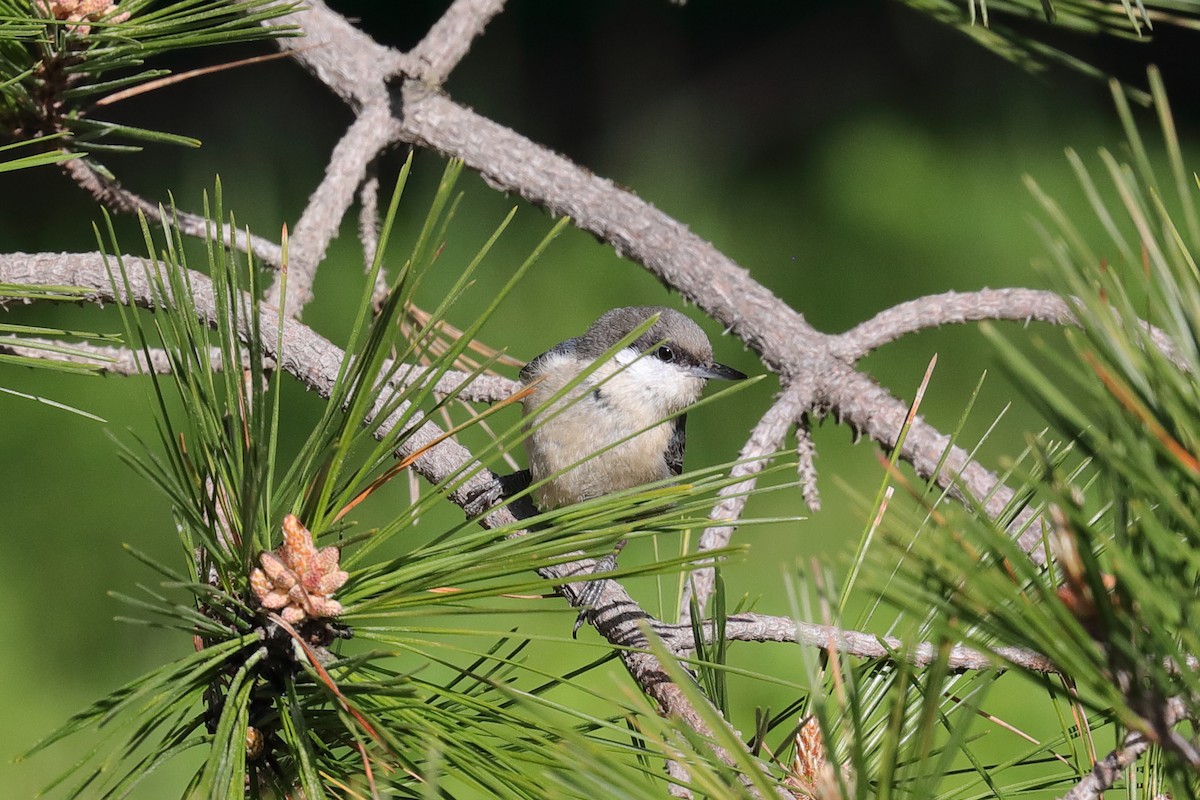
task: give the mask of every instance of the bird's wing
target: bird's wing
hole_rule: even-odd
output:
[[[680,475],[683,470],[684,453],[686,442],[686,413],[677,417],[674,421],[674,426],[664,456],[668,468],[673,475]]]

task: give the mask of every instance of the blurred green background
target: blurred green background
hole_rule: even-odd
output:
[[[1085,231],[1094,231],[1062,152],[1071,145],[1091,160],[1096,148],[1121,141],[1106,86],[1063,70],[1032,77],[902,4],[877,2],[691,3],[515,1],[491,26],[447,85],[452,96],[640,194],[730,255],[823,331],[842,331],[894,303],[945,290],[1044,285],[1031,263],[1043,249],[1029,221],[1035,207],[1020,179],[1028,173],[1069,209]],[[92,700],[192,646],[179,636],[112,620],[128,611],[105,594],[156,578],[121,550],[125,541],[170,563],[181,563],[168,506],[119,459],[114,442],[154,436],[145,389],[134,379],[68,377],[5,369],[0,385],[74,404],[107,420],[102,424],[0,393],[0,496],[5,554],[0,560],[0,784],[4,797],[29,797],[87,746],[83,738],[22,764],[8,760]],[[200,137],[199,151],[158,147],[105,161],[127,187],[195,211],[218,174],[238,222],[271,239],[296,220],[350,114],[327,91],[291,63],[277,62],[195,80],[114,107],[122,121]],[[852,444],[849,430],[827,421],[816,431],[823,509],[810,515],[794,490],[751,504],[750,515],[807,515],[802,522],[744,529],[735,540],[751,550],[724,572],[732,597],[749,596],[763,612],[790,613],[781,576],[814,558],[837,574],[864,525],[863,510],[850,494],[872,496],[882,477],[870,443]],[[572,230],[558,240],[485,329],[482,339],[524,360],[581,329],[616,304],[682,304],[652,278],[588,236]],[[922,333],[873,354],[862,366],[901,398],[910,399],[932,354],[940,359],[921,412],[935,425],[950,430],[993,356],[973,326]],[[500,195],[469,175],[456,227],[424,294],[434,299],[515,202],[520,215],[451,321],[468,323],[551,225],[547,214]],[[95,203],[50,168],[3,175],[0,250],[93,250]],[[1195,152],[1194,79],[1186,70],[1194,38],[1167,31],[1152,45],[1062,38],[1072,51],[1141,84],[1146,62],[1162,64],[1188,150]],[[689,423],[689,468],[732,459],[778,386],[773,376],[748,391],[694,413]],[[338,343],[362,286],[362,265],[351,215],[322,268],[305,322]],[[1011,408],[980,452],[990,467],[1023,449],[1025,432],[1043,427],[1002,375],[991,371],[963,439],[972,445],[1007,405]],[[405,48],[415,42],[446,4],[332,3],[384,42]],[[433,154],[419,153],[395,251],[402,254],[443,166]],[[115,331],[114,313],[67,305],[9,312],[9,320]],[[732,657],[765,672],[799,674],[796,652],[781,646],[745,645]],[[319,410],[319,400],[296,389],[289,398],[286,423],[301,435]],[[718,358],[752,374],[762,373],[753,355],[728,336],[715,342]],[[746,731],[754,705],[781,705],[758,686],[734,684]],[[184,69],[262,50],[183,55],[169,66]],[[170,774],[147,781],[142,797],[169,796],[178,779]],[[548,656],[565,665],[584,663],[598,651],[562,648]],[[366,512],[379,518],[407,495],[398,485]],[[119,223],[125,251],[144,250],[131,220]],[[565,612],[529,623],[562,634],[572,616]],[[1018,706],[1005,718],[1038,734],[1040,723]],[[449,509],[421,520],[431,531],[460,516]],[[379,169],[387,188],[404,154],[397,151]],[[655,586],[632,584],[654,611]]]

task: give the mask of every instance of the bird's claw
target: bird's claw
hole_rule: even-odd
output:
[[[573,627],[572,635],[574,639],[585,622],[592,622],[595,607],[602,595],[607,578],[602,577],[584,584],[578,596],[576,605],[580,608]],[[616,568],[618,555],[625,545],[627,541],[621,540],[612,552],[598,559],[593,570],[593,574],[601,574],[611,572]]]
[[[473,518],[484,514],[503,498],[503,487],[500,479],[494,479],[469,492],[462,506],[464,512],[468,518]]]
[[[527,489],[532,484],[529,470],[523,470],[514,473],[497,477],[468,492],[462,507],[468,519],[484,515],[499,503]],[[536,511],[530,498],[526,496],[512,502],[509,508],[517,519],[524,519],[534,515]]]

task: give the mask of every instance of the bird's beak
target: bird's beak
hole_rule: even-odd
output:
[[[735,369],[725,365],[717,363],[707,365],[699,365],[692,368],[692,374],[697,377],[708,379],[730,380],[733,381],[742,380],[748,378],[745,374]]]

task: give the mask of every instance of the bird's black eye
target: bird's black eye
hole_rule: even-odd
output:
[[[658,359],[664,362],[669,363],[674,361],[676,357],[676,354],[673,348],[669,344],[664,344],[658,348],[655,354]]]

